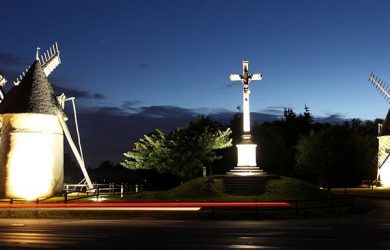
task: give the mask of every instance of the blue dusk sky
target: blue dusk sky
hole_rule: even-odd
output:
[[[9,81],[5,88],[12,88],[12,80],[34,61],[37,46],[43,51],[57,41],[61,52],[61,65],[50,75],[49,80],[57,92],[76,97],[81,133],[87,161],[92,168],[105,159],[117,162],[121,160],[123,152],[132,148],[132,143],[146,133],[158,128],[169,130],[176,126],[185,125],[194,114],[202,113],[225,117],[236,112],[242,101],[241,84],[229,82],[230,73],[241,73],[243,59],[249,59],[249,68],[252,73],[262,73],[264,78],[251,84],[251,111],[261,119],[278,119],[285,108],[291,108],[299,114],[306,104],[317,119],[347,119],[356,118],[367,120],[385,117],[389,105],[367,79],[371,71],[390,84],[390,1],[382,0],[161,0],[82,0],[44,1],[0,0],[0,22],[1,26],[0,47],[0,69]]]

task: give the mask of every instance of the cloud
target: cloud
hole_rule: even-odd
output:
[[[263,109],[260,109],[259,112],[261,113],[274,114],[272,115],[282,116],[284,112],[284,109],[287,107],[281,106],[270,106]]]
[[[147,107],[141,107],[141,109],[140,114],[141,114],[148,117],[159,118],[167,118],[178,117],[187,116],[191,117],[195,115],[195,114],[192,110],[178,107],[176,106],[151,106]]]
[[[8,82],[9,83],[5,85],[5,91],[7,92],[13,86],[12,82],[33,62],[31,61],[29,62],[26,58],[22,57],[19,56],[15,54],[11,54],[3,51],[0,51],[0,73],[6,78]]]
[[[146,69],[150,68],[150,64],[143,62],[141,62],[136,66],[140,69]]]
[[[134,143],[148,133],[159,129],[163,131],[170,131],[177,127],[183,127],[194,117],[192,112],[178,107],[170,106],[161,106],[141,107],[140,112],[132,113],[124,112],[124,109],[120,107],[112,107],[108,106],[94,109],[83,109],[78,111],[78,123],[80,131],[82,145],[86,163],[88,167],[96,168],[104,159],[116,163],[123,161],[123,153],[132,149]],[[68,113],[69,119],[67,123],[70,128],[73,138],[76,138],[75,129],[75,124],[72,114]],[[64,149],[71,154],[72,154],[67,141]]]
[[[339,124],[344,122],[347,120],[345,116],[344,115],[335,113],[333,114],[332,114],[329,113],[324,116],[320,116],[314,117],[315,122],[322,123]]]
[[[125,114],[121,108],[109,106],[105,106],[107,107],[100,107],[96,109],[95,114],[104,115],[113,115],[124,116]]]
[[[60,86],[55,84],[52,84],[54,91],[60,93],[65,93],[65,95],[71,97],[69,96],[75,97],[81,99],[91,99],[100,100],[105,99],[104,95],[97,93],[91,93],[88,91],[75,89],[63,87]]]
[[[137,106],[141,103],[139,100],[134,100],[132,101],[126,101],[121,105],[121,109],[122,107],[125,111],[134,112],[139,112],[140,110],[141,109]]]
[[[101,100],[106,98],[105,97],[105,96],[101,94],[97,93],[96,93],[92,95],[93,99]]]
[[[87,166],[93,168],[98,167],[103,161],[108,160],[116,164],[124,160],[123,153],[133,149],[134,143],[141,139],[144,135],[157,129],[168,132],[178,127],[184,127],[200,113],[199,111],[205,111],[205,109],[188,109],[175,106],[137,106],[141,103],[137,100],[125,101],[121,106],[108,106],[83,108],[77,111],[82,145],[85,159]],[[219,109],[207,109],[207,114],[213,119],[227,125],[237,112]],[[281,119],[280,115],[271,113],[251,112],[251,122],[259,124]],[[316,122],[340,123],[345,121],[345,117],[340,114],[329,114],[323,116],[314,118]],[[67,113],[69,117],[67,123],[75,140],[75,129],[75,125],[72,113]],[[66,142],[65,150],[72,154],[69,147]],[[70,108],[69,112],[73,112]]]
[[[26,58],[18,56],[19,55],[11,54],[6,52],[0,51],[0,67],[5,68],[12,68],[22,66],[28,66],[28,62]]]
[[[108,160],[114,163],[118,163],[123,161],[123,153],[132,149],[135,142],[139,140],[144,135],[157,129],[168,132],[178,127],[184,127],[200,113],[196,110],[188,109],[175,106],[149,106],[137,107],[140,101],[126,101],[120,107],[108,106],[93,108],[84,108],[78,111],[78,122],[80,130],[82,146],[87,166],[94,168],[100,165],[103,161]],[[211,118],[227,124],[233,117],[237,113],[226,110],[208,110],[208,114]],[[279,118],[268,114],[261,114],[253,113],[252,116],[253,121],[258,122],[268,121]],[[69,119],[67,123],[75,139],[75,125],[72,114],[68,113]],[[68,145],[66,145],[67,152],[71,153]],[[132,112],[128,111],[133,108]]]

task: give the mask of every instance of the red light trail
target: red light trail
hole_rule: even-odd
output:
[[[287,202],[270,202],[264,201],[266,202],[136,202],[132,203],[126,202],[114,202],[78,203],[11,203],[0,203],[0,208],[82,208],[123,207],[143,207],[148,208],[155,207],[171,207],[169,208],[178,207],[242,207],[288,207],[291,205]]]

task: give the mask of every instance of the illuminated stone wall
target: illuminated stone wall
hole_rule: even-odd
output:
[[[379,136],[378,139],[379,140],[378,147],[378,165],[380,166],[385,160],[387,161],[384,163],[380,169],[378,169],[378,178],[380,178],[382,186],[390,186],[390,156],[387,160],[386,159],[387,155],[388,156],[389,152],[386,152],[386,149],[390,151],[390,136]]]
[[[7,198],[22,198],[31,200],[42,197],[48,197],[61,192],[63,184],[63,133],[59,122],[57,116],[53,115],[25,113],[23,114],[6,114],[2,115],[2,127],[0,143],[0,196]]]
[[[255,167],[257,166],[256,159],[256,149],[257,145],[255,144],[238,144],[236,145],[237,149],[237,157],[238,161],[237,162],[237,166],[241,167],[242,166],[248,166]]]

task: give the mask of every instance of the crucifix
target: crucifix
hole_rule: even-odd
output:
[[[253,74],[249,73],[249,61],[245,59],[242,63],[242,74],[230,74],[230,81],[241,81],[243,85],[243,134],[241,138],[241,143],[236,145],[238,154],[238,161],[237,166],[230,172],[235,175],[259,175],[262,171],[257,167],[256,158],[256,149],[257,145],[253,143],[252,138],[250,134],[250,113],[249,102],[250,92],[249,85],[252,80],[261,80],[263,76],[259,73]]]
[[[254,74],[249,73],[249,61],[245,59],[242,63],[243,70],[243,74],[231,74],[230,76],[230,80],[233,81],[241,81],[243,84],[243,129],[244,135],[250,136],[250,115],[249,100],[250,92],[249,85],[252,80],[260,80],[262,79],[262,75],[260,73]]]

